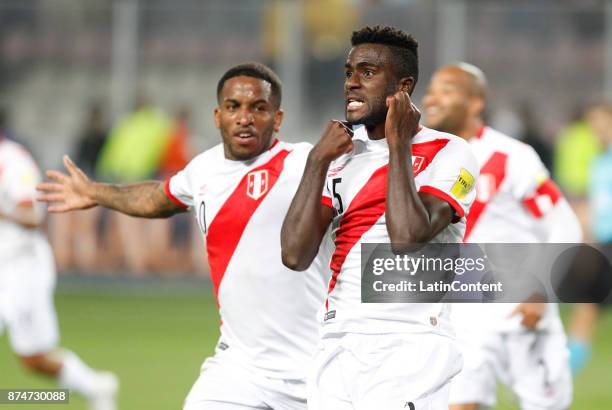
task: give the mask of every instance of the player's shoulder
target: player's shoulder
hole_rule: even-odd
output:
[[[469,157],[473,157],[473,153],[469,143],[462,138],[452,134],[425,127],[423,127],[415,136],[413,140],[413,147],[418,144],[422,147],[427,147],[426,151],[431,151],[432,157],[440,155],[444,156],[449,155],[461,155]]]
[[[520,158],[524,156],[532,157],[537,154],[531,146],[519,140],[490,127],[486,127],[481,138],[483,142],[491,144],[496,150],[506,153],[508,156]]]
[[[310,152],[313,147],[313,145],[307,142],[300,142],[294,143],[282,141],[278,141],[278,148],[282,150],[286,150],[294,155],[298,156],[302,155],[306,155]]]
[[[3,161],[23,161],[32,162],[34,161],[32,156],[26,147],[12,140],[6,139],[0,139],[0,155],[3,159]]]

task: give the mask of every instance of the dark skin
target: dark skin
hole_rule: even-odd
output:
[[[451,222],[453,211],[448,203],[432,195],[418,193],[414,181],[414,176],[407,160],[412,155],[411,142],[419,127],[420,112],[412,103],[409,96],[415,84],[414,77],[400,77],[392,50],[385,45],[373,44],[363,44],[352,48],[345,65],[346,77],[344,87],[347,106],[346,116],[349,123],[366,125],[370,138],[375,139],[387,138],[389,149],[389,168],[387,184],[386,217],[387,228],[395,252],[407,250],[410,244],[428,242]],[[310,153],[300,185],[284,221],[281,236],[283,264],[294,270],[303,270],[308,267],[316,255],[322,239],[333,217],[333,210],[321,204],[321,194],[329,166],[332,161],[353,148],[350,134],[342,124],[332,120],[327,126],[319,142]]]
[[[69,174],[56,171],[46,171],[52,182],[40,184],[37,188],[42,193],[37,200],[50,203],[49,212],[58,213],[101,206],[132,216],[148,218],[165,218],[186,210],[175,203],[165,194],[165,183],[161,181],[148,181],[126,185],[98,183],[89,179],[82,170],[77,167],[68,156],[64,156],[63,162]],[[219,96],[219,105],[214,112],[215,123],[223,139],[225,157],[232,160],[248,160],[256,157],[271,147],[274,132],[279,130],[283,113],[278,107],[278,100],[272,95],[270,84],[263,80],[246,76],[239,76],[227,79]]]

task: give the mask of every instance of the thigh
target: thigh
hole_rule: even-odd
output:
[[[270,409],[264,401],[264,395],[253,379],[248,370],[229,360],[225,360],[223,355],[217,355],[206,360],[203,365],[201,373],[191,389],[184,403],[183,410],[227,410],[234,409],[238,410],[249,409]]]
[[[572,381],[565,335],[561,332],[546,333],[545,332],[510,335],[507,339],[507,346],[510,357],[509,371],[511,379],[511,388],[518,398],[523,410],[565,410],[569,408],[572,398]]]
[[[453,378],[450,385],[449,404],[478,404],[491,407],[495,405],[496,401],[496,368],[503,359],[499,356],[501,353],[499,349],[487,348],[487,346],[493,346],[501,342],[501,339],[497,338],[493,335],[482,334],[478,335],[474,335],[470,338],[459,338],[458,345],[463,355],[463,367],[460,373]]]
[[[389,335],[381,336],[379,341],[365,340],[364,351],[357,354],[362,366],[358,388],[358,399],[353,401],[356,410],[376,408],[434,410],[448,407],[449,381],[460,371],[462,363],[461,354],[453,339],[431,334],[422,335]]]
[[[8,289],[5,289],[5,298],[2,309],[2,315],[8,331],[10,343],[14,351],[19,355],[26,356],[47,352],[57,347],[59,336],[58,323],[53,299],[54,285],[54,268],[50,256],[43,253],[22,259],[15,259],[12,263],[12,274],[14,279]]]

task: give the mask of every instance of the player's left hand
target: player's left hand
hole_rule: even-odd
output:
[[[388,110],[385,123],[385,136],[389,145],[408,144],[412,138],[418,131],[421,114],[417,107],[413,104],[408,93],[404,91],[399,91],[393,95],[386,98],[386,103]]]
[[[511,316],[520,315],[522,316],[521,324],[530,330],[534,330],[544,314],[547,305],[544,303],[536,303],[529,302],[525,303],[522,303],[517,306],[511,314]]]

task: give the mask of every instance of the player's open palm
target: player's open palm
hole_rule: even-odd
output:
[[[385,136],[389,144],[409,143],[411,139],[418,131],[421,114],[417,107],[413,104],[408,93],[403,91],[399,91],[393,95],[388,97],[386,102],[388,109],[385,124]]]
[[[350,152],[353,148],[351,132],[348,127],[341,122],[336,120],[332,120],[328,124],[318,143],[313,149],[313,154],[316,154],[320,158],[327,161],[332,161],[334,160],[343,154]]]
[[[97,205],[91,194],[93,186],[92,182],[81,169],[77,167],[66,154],[63,158],[63,162],[69,174],[51,170],[46,172],[47,177],[52,181],[39,184],[37,189],[43,193],[37,197],[39,201],[50,203],[49,212],[58,213],[90,208]]]

